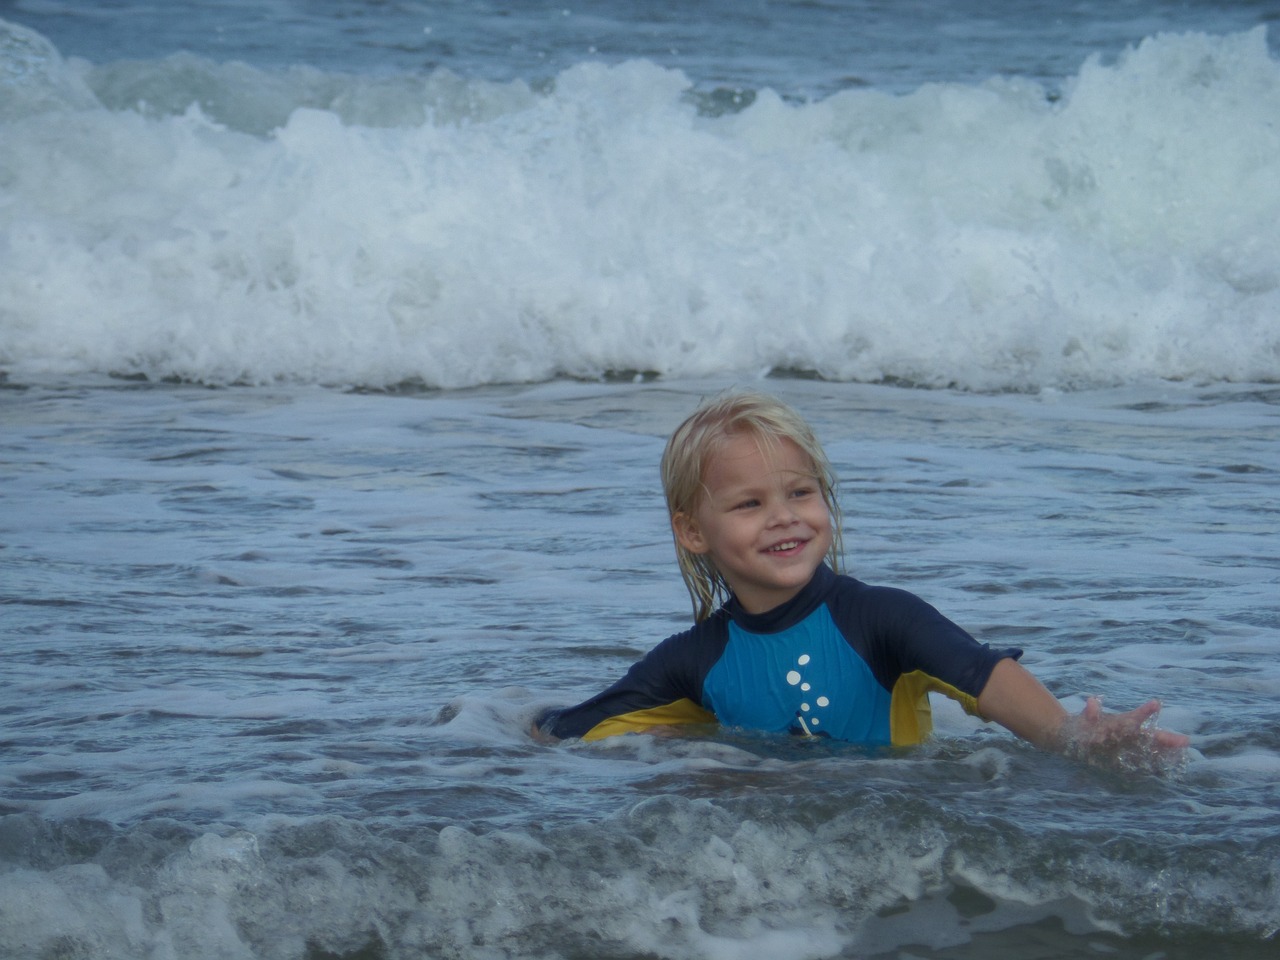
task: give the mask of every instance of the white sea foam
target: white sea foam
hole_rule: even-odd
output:
[[[679,960],[732,960],[768,949],[768,956],[799,960],[923,944],[939,948],[1043,918],[1058,918],[1075,935],[1198,921],[1249,950],[1248,933],[1274,922],[1274,906],[1239,885],[1262,862],[1233,864],[1227,856],[1195,851],[1207,864],[1195,867],[1124,836],[1094,852],[1071,849],[1069,870],[1028,870],[1025,863],[1053,863],[1068,853],[1004,825],[998,835],[982,824],[970,836],[932,800],[876,797],[864,793],[851,810],[755,816],[750,805],[728,810],[722,803],[656,796],[599,823],[542,830],[474,831],[455,825],[395,842],[341,817],[273,818],[250,829],[202,831],[159,820],[127,831],[74,823],[47,828],[31,818],[0,819],[0,841],[35,845],[47,857],[74,857],[92,849],[98,862],[19,867],[0,874],[0,943],[18,955],[92,946],[94,957],[254,957],[263,960],[332,954],[359,957],[361,950],[392,958],[419,956],[654,956]],[[977,905],[950,896],[959,885]]]
[[[299,70],[276,74],[189,57],[100,67],[65,62],[37,36],[0,24],[6,106],[0,127],[0,363],[12,376],[104,370],[216,382],[291,380],[384,385],[407,381],[447,387],[645,370],[672,377],[801,368],[833,378],[1024,388],[1158,378],[1273,380],[1280,374],[1280,193],[1280,70],[1260,29],[1236,36],[1174,35],[1151,38],[1112,64],[1089,60],[1056,101],[1033,82],[929,85],[905,96],[860,89],[797,105],[764,90],[740,113],[699,115],[684,75],[639,60],[612,67],[587,63],[565,70],[545,92],[448,76],[370,79]]]

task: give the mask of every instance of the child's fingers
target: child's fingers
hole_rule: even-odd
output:
[[[1133,724],[1136,730],[1142,731],[1145,725],[1159,714],[1162,705],[1160,701],[1154,699],[1142,705],[1124,716],[1127,724]],[[1179,749],[1188,746],[1190,742],[1189,738],[1185,735],[1157,728],[1153,725],[1147,731],[1156,745],[1163,748]]]
[[[1162,747],[1173,749],[1181,749],[1190,745],[1190,739],[1188,736],[1171,731],[1165,730],[1154,730],[1156,744]]]
[[[1130,715],[1140,724],[1144,723],[1159,713],[1162,705],[1159,700],[1153,699],[1133,710]]]

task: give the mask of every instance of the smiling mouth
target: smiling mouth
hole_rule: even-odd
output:
[[[790,540],[775,545],[769,548],[767,552],[774,553],[791,552],[803,546],[806,541],[798,540]]]

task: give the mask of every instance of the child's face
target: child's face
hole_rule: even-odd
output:
[[[827,554],[831,544],[830,516],[810,459],[792,440],[783,439],[767,448],[753,435],[745,433],[731,436],[706,466],[703,495],[692,512],[673,515],[672,524],[679,543],[693,554],[708,555],[744,608],[751,613],[763,613],[791,599],[806,585]]]

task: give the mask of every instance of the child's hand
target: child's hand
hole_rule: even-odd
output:
[[[1063,722],[1059,732],[1062,752],[1101,765],[1127,770],[1151,772],[1167,772],[1185,763],[1185,751],[1190,739],[1184,735],[1156,727],[1155,722],[1161,707],[1159,700],[1152,700],[1133,710],[1123,713],[1105,713],[1098,697],[1089,697],[1083,710]]]

